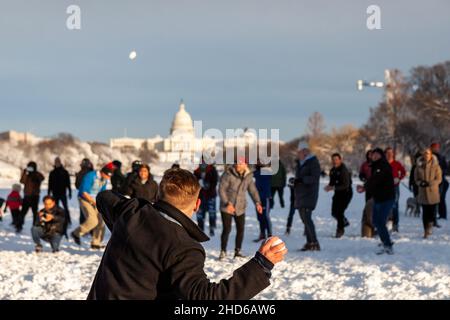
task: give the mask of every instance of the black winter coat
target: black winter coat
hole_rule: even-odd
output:
[[[43,227],[44,233],[44,239],[52,237],[56,234],[60,234],[60,235],[64,234],[65,216],[65,211],[61,208],[57,206],[48,211],[44,209],[41,210],[40,213],[49,214],[53,214],[53,219],[48,222],[42,222],[37,218],[34,225]]]
[[[132,198],[139,198],[144,199],[152,203],[156,201],[157,196],[158,192],[158,184],[151,178],[148,179],[145,184],[142,184],[139,178],[140,177],[138,177],[129,184],[128,190],[126,195],[130,196]]]
[[[330,170],[330,174],[329,176],[330,178],[329,185],[334,187],[335,193],[338,194],[344,193],[348,193],[352,192],[352,182],[351,173],[344,164],[340,164],[342,165],[338,167],[334,167]]]
[[[65,168],[61,166],[54,169],[50,172],[49,179],[48,194],[58,197],[66,195],[68,190],[70,196],[71,194],[71,186],[70,177],[68,172]]]
[[[395,199],[395,191],[394,180],[391,167],[389,163],[384,159],[380,159],[371,163],[371,176],[365,184],[366,192],[369,192],[373,197],[374,201],[379,203]]]
[[[304,162],[303,165],[300,165],[300,161],[297,161],[297,165],[295,179],[295,208],[299,209],[302,208],[306,208],[312,210],[314,210],[317,204],[319,193],[319,187],[321,171],[320,165],[318,160],[315,155]]]
[[[202,300],[215,299],[250,299],[269,285],[269,275],[255,258],[252,259],[236,270],[230,279],[214,283],[210,282],[204,271],[205,252],[200,242],[210,240],[189,217],[168,203],[160,201],[153,205],[141,199],[127,199],[110,191],[103,191],[97,197],[97,205],[107,226],[111,231],[111,237],[94,280],[88,299],[137,299],[141,300],[154,299],[198,299]]]

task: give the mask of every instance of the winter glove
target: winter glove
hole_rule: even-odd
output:
[[[421,186],[419,187],[425,188],[429,186],[430,185],[429,182],[425,181],[421,181],[419,185]]]

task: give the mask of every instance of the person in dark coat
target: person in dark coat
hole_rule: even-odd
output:
[[[201,190],[199,196],[201,201],[201,205],[196,215],[199,228],[204,232],[205,219],[207,213],[209,216],[209,232],[210,236],[214,236],[215,232],[216,224],[216,212],[217,192],[218,174],[216,168],[213,164],[207,164],[202,158],[202,163],[195,169],[194,174],[198,180],[201,186]]]
[[[67,228],[71,223],[70,213],[68,208],[67,193],[70,200],[72,197],[72,192],[71,187],[70,176],[67,170],[63,166],[61,161],[59,157],[56,157],[54,164],[54,169],[50,172],[49,177],[48,195],[51,195],[55,199],[57,207],[61,201],[63,207],[65,211],[65,221],[64,230],[63,234],[67,237]]]
[[[255,184],[258,191],[259,197],[261,201],[262,208],[262,212],[256,212],[257,218],[260,228],[260,232],[259,237],[254,240],[254,242],[258,242],[266,239],[272,237],[272,224],[270,216],[270,201],[272,196],[271,187],[272,173],[272,169],[269,165],[261,164],[258,160],[258,164],[256,165],[256,169],[253,174],[255,179]]]
[[[329,184],[325,188],[325,192],[334,191],[334,195],[332,201],[332,215],[337,221],[336,239],[344,236],[344,228],[350,225],[345,216],[345,212],[353,196],[351,173],[343,162],[340,154],[335,152],[332,156],[333,167],[330,172],[330,177]]]
[[[19,218],[17,231],[21,233],[25,219],[25,217],[30,208],[31,208],[33,215],[33,223],[36,222],[38,215],[38,207],[39,203],[40,195],[41,184],[45,179],[42,173],[38,172],[36,162],[31,161],[23,171],[20,181],[20,183],[24,184],[24,195],[21,214]]]
[[[83,179],[86,174],[94,170],[93,164],[92,163],[88,158],[84,158],[80,164],[80,171],[76,173],[75,178],[75,186],[77,190],[79,190]],[[79,223],[82,224],[85,222],[85,218],[80,205],[80,208]]]
[[[38,216],[38,220],[34,224],[31,230],[32,238],[36,245],[35,250],[36,252],[40,252],[44,249],[41,244],[41,239],[50,243],[53,253],[58,252],[61,239],[65,231],[65,211],[61,208],[57,206],[55,199],[52,196],[48,195],[43,198],[44,205],[44,209],[40,210]]]
[[[410,171],[409,182],[409,189],[413,194],[415,199],[417,200],[418,195],[419,191],[419,187],[416,181],[415,180],[415,170],[417,166],[417,160],[422,156],[421,152],[417,152],[414,157],[412,166]]]
[[[272,174],[271,183],[271,190],[270,205],[270,209],[273,209],[274,205],[274,202],[276,193],[278,193],[281,208],[285,208],[284,197],[284,188],[286,187],[287,177],[286,173],[286,169],[283,163],[279,160],[278,161],[278,170],[273,176]]]
[[[446,159],[440,152],[441,147],[439,143],[435,142],[431,144],[431,149],[433,153],[437,158],[442,174],[442,181],[439,187],[440,197],[440,201],[438,207],[438,218],[447,220],[447,211],[446,198],[446,194],[449,188],[449,183],[445,176],[448,172],[448,165]],[[437,226],[437,222],[433,225]]]
[[[125,177],[121,171],[122,165],[121,161],[115,160],[112,162],[115,168],[112,176],[111,179],[112,190],[115,192],[120,192],[123,188],[125,181]]]
[[[125,195],[128,195],[132,193],[132,189],[131,191],[130,188],[131,185],[135,180],[139,178],[139,170],[143,163],[141,160],[136,160],[132,162],[132,170],[126,174],[125,180],[123,184],[122,189],[120,192]]]
[[[285,235],[289,235],[291,231],[293,220],[295,213],[295,187],[294,189],[295,183],[295,178],[291,177],[288,181],[288,185],[290,192],[290,207],[288,216],[286,229],[285,234]]]
[[[371,156],[372,150],[368,150],[366,153],[366,160],[361,164],[359,174],[359,179],[365,184],[370,177],[371,175]],[[367,202],[371,199],[371,195],[366,190],[365,195],[365,201]]]
[[[318,201],[321,170],[317,157],[310,152],[309,145],[305,142],[300,142],[298,148],[298,157],[295,178],[295,206],[299,211],[300,217],[305,226],[305,231],[307,242],[301,250],[302,251],[320,251],[320,246],[316,235],[315,226],[312,218],[312,214],[316,207]]]
[[[101,192],[97,197],[97,204],[107,226],[111,231],[111,237],[93,282],[88,298],[90,300],[111,300],[115,299],[158,300],[237,300],[250,299],[270,285],[271,270],[276,263],[282,261],[287,251],[283,244],[271,247],[278,238],[274,237],[260,247],[255,256],[234,272],[232,277],[216,283],[210,281],[204,271],[205,251],[200,243],[210,240],[191,219],[201,202],[199,198],[200,186],[196,177],[189,171],[182,169],[169,169],[165,173],[159,186],[159,200],[153,205],[143,199],[128,199],[111,191]]]
[[[158,184],[154,181],[153,177],[150,172],[150,167],[146,164],[142,164],[138,171],[138,175],[130,184],[128,188],[128,193],[126,194],[132,198],[139,198],[144,199],[152,203],[156,202],[158,191]]]
[[[381,249],[377,254],[381,254],[385,253],[389,254],[393,254],[393,244],[386,226],[387,220],[395,202],[396,194],[393,174],[391,165],[388,162],[382,149],[377,148],[372,151],[372,162],[371,166],[372,170],[371,176],[363,186],[359,185],[356,190],[360,193],[366,191],[370,192],[373,198],[373,221],[382,242],[383,247]]]

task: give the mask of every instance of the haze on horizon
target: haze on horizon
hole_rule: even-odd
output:
[[[356,0],[347,1],[253,0],[127,1],[47,0],[30,2],[25,0],[2,0],[0,6],[0,103],[1,113],[0,130],[30,131],[39,136],[49,136],[61,132],[68,132],[84,140],[108,141],[111,137],[121,137],[126,127],[129,137],[150,137],[157,134],[168,135],[172,118],[182,97],[193,120],[203,120],[203,128],[279,128],[281,140],[289,140],[304,133],[306,121],[311,113],[318,111],[324,115],[328,127],[350,124],[358,126],[366,121],[370,108],[382,100],[382,90],[370,88],[362,92],[356,92],[356,79],[383,80],[384,68],[397,68],[405,72],[418,65],[432,65],[449,59],[450,2],[443,0],[418,1]],[[66,8],[73,3],[81,7],[82,30],[72,32],[66,28]],[[374,3],[381,7],[382,30],[369,31],[366,27],[366,7]],[[132,61],[127,57],[135,49],[138,57]]]

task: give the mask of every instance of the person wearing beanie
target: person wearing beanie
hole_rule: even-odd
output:
[[[377,148],[372,151],[371,156],[372,161],[371,166],[372,171],[371,175],[364,185],[358,185],[356,190],[360,193],[369,191],[373,198],[373,222],[376,228],[382,243],[382,249],[376,253],[379,254],[393,254],[393,244],[386,226],[387,220],[395,202],[395,187],[392,169],[386,158],[383,149]]]
[[[299,210],[300,217],[305,227],[305,234],[307,239],[306,243],[300,251],[320,251],[320,246],[316,235],[315,226],[312,218],[312,214],[317,205],[319,193],[319,185],[321,172],[320,163],[316,156],[311,153],[307,142],[301,141],[298,146],[298,157],[296,165],[294,185],[295,195],[295,208]]]
[[[125,177],[121,171],[122,165],[121,161],[116,160],[111,163],[114,165],[115,169],[113,174],[111,178],[112,191],[117,192],[121,192],[122,189],[125,183]]]
[[[84,176],[79,189],[78,196],[80,207],[86,219],[82,224],[71,233],[72,237],[77,244],[81,246],[81,237],[89,232],[93,231],[92,236],[91,249],[101,249],[105,247],[102,244],[104,236],[105,228],[103,220],[100,213],[97,211],[96,198],[97,194],[106,189],[107,183],[111,178],[115,169],[114,165],[112,163],[108,163],[99,171],[90,171]]]

